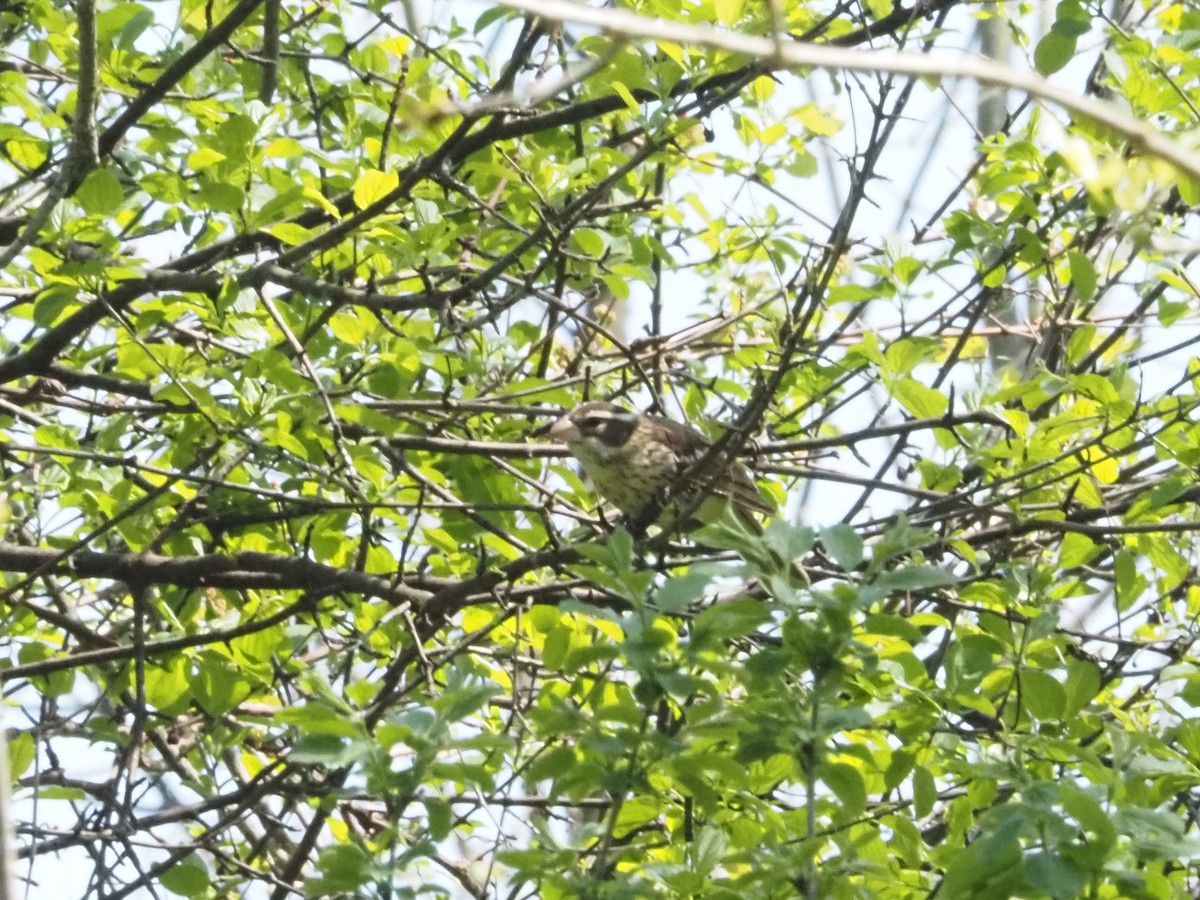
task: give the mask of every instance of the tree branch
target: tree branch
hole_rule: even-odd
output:
[[[501,5],[540,15],[552,20],[593,26],[614,37],[674,42],[743,54],[760,62],[767,69],[787,69],[813,66],[862,72],[887,72],[915,77],[960,77],[982,84],[1018,90],[1042,102],[1054,104],[1082,118],[1104,126],[1123,136],[1133,148],[1167,161],[1192,178],[1200,179],[1200,155],[1155,129],[1149,128],[1113,105],[1063,89],[1036,74],[975,57],[957,54],[851,49],[815,44],[778,44],[770,38],[646,17],[621,9],[588,7],[565,0],[496,0]]]
[[[263,588],[304,590],[314,597],[344,592],[382,599],[394,605],[410,604],[421,606],[432,595],[369,573],[330,567],[304,559],[257,552],[242,552],[231,556],[213,555],[174,558],[150,554],[116,553],[82,551],[65,558],[56,550],[35,548],[0,542],[0,570],[12,572],[34,572],[46,567],[86,578],[103,578],[121,582],[194,588],[216,587],[237,590]]]

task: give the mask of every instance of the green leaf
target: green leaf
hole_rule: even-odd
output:
[[[819,767],[818,775],[838,798],[841,804],[841,813],[847,819],[857,818],[865,809],[867,798],[866,784],[858,767],[842,763],[825,763]]]
[[[899,787],[914,769],[915,755],[907,751],[899,750],[893,753],[884,775],[884,781],[886,788],[890,791]]]
[[[680,613],[702,596],[709,587],[712,580],[707,574],[693,572],[684,575],[669,578],[655,593],[655,605],[665,613]]]
[[[1091,24],[1089,19],[1065,19],[1055,22],[1052,27],[1052,31],[1069,39],[1074,40],[1090,31]]]
[[[770,612],[761,601],[746,599],[716,605],[704,611],[693,620],[692,635],[693,644],[697,649],[709,646],[720,646],[730,639],[752,633],[760,626],[770,619]]]
[[[562,624],[557,624],[546,635],[542,649],[542,662],[548,669],[555,670],[562,669],[571,646],[573,630]]]
[[[52,800],[60,800],[72,802],[86,801],[89,798],[87,792],[81,789],[75,788],[53,787],[46,787],[37,789],[36,794],[37,799]]]
[[[245,202],[245,195],[241,188],[233,184],[209,181],[203,184],[195,194],[196,199],[203,206],[216,212],[235,213],[240,212]]]
[[[640,104],[626,86],[621,81],[612,81],[610,84],[611,87],[623,101],[628,109],[636,116],[640,116],[641,112]]]
[[[74,688],[75,670],[70,668],[45,675],[33,677],[32,682],[49,697],[57,697],[71,692]],[[17,654],[17,659],[20,664],[30,664],[53,658],[57,656],[46,644],[39,641],[26,643],[21,646]]]
[[[519,12],[503,7],[493,7],[482,12],[476,20],[474,27],[474,34],[478,35],[495,22],[504,19],[510,19],[517,16]]]
[[[1064,689],[1066,703],[1063,715],[1068,720],[1073,719],[1094,699],[1102,687],[1101,670],[1097,664],[1089,660],[1072,658],[1067,661],[1068,675]]]
[[[303,156],[305,152],[303,144],[293,138],[283,137],[271,141],[263,150],[263,155],[268,158],[281,158],[288,159]]]
[[[16,732],[7,742],[8,754],[8,773],[11,779],[20,779],[37,759],[37,749],[32,735],[28,732]]]
[[[459,722],[477,713],[498,691],[498,687],[492,683],[473,680],[451,689],[450,687],[437,699],[435,707],[447,722]]]
[[[182,712],[190,702],[190,666],[187,659],[180,653],[168,658],[146,667],[145,689],[147,702],[154,708],[167,715],[173,715]]]
[[[375,322],[372,316],[364,310],[356,308],[347,308],[335,313],[329,320],[330,329],[337,338],[347,344],[357,347],[362,345],[375,331]]]
[[[728,26],[732,26],[740,19],[742,12],[745,0],[715,0],[715,10],[718,21],[723,25]]]
[[[1094,866],[1098,867],[1104,863],[1107,852],[1117,841],[1118,835],[1110,813],[1095,799],[1079,788],[1069,784],[1062,784],[1060,788],[1059,798],[1064,810],[1078,822],[1084,832],[1088,846],[1093,852]]]
[[[160,884],[174,894],[187,897],[197,897],[207,893],[211,885],[211,879],[207,868],[197,855],[192,854],[164,871],[158,876]]]
[[[843,126],[844,122],[829,106],[811,103],[800,107],[793,114],[808,132],[818,137],[830,137],[838,133]]]
[[[236,706],[248,697],[251,691],[251,686],[243,671],[231,663],[225,661],[217,662],[213,656],[208,656],[204,663],[199,666],[191,681],[191,692],[196,702],[212,715],[220,715]]]
[[[361,210],[383,199],[398,187],[399,179],[398,174],[393,171],[385,172],[373,169],[368,169],[354,182],[353,199],[356,207]]]
[[[388,748],[402,742],[421,742],[436,737],[444,724],[432,710],[422,707],[413,707],[392,715],[390,721],[377,729],[377,736],[381,745]],[[349,732],[349,736],[360,735],[360,730],[356,728]]]
[[[607,542],[607,547],[610,551],[613,568],[617,572],[626,572],[632,570],[634,544],[632,536],[624,526],[619,526],[612,531]]]
[[[310,734],[298,738],[292,745],[288,753],[288,759],[291,763],[320,765],[331,768],[335,768],[353,764],[366,758],[370,751],[370,745],[361,741],[350,741],[327,734]]]
[[[1133,555],[1128,550],[1121,550],[1115,555],[1114,563],[1116,606],[1117,610],[1123,612],[1131,608],[1147,587],[1145,579],[1138,573],[1137,564]]]
[[[1114,812],[1114,823],[1118,832],[1128,838],[1133,852],[1142,860],[1172,861],[1200,857],[1200,842],[1186,834],[1184,822],[1176,815],[1165,810],[1150,809],[1133,806],[1126,806]]]
[[[965,900],[969,898],[1013,896],[1012,889],[1024,883],[1021,846],[1017,838],[1025,826],[1026,815],[1020,807],[1007,806],[993,810],[992,820],[973,843],[954,855],[946,870],[940,894],[951,900]]]
[[[789,564],[800,560],[808,554],[816,544],[817,534],[813,528],[795,526],[781,518],[774,518],[768,524],[761,538],[767,547],[779,560]]]
[[[1191,207],[1200,205],[1200,178],[1190,175],[1182,173],[1177,173],[1177,179],[1176,183],[1180,193],[1181,198],[1185,204]]]
[[[154,172],[146,175],[140,182],[140,186],[151,197],[164,203],[171,204],[176,204],[184,200],[188,195],[189,190],[186,181],[176,173],[170,172]]]
[[[900,591],[921,590],[934,587],[943,587],[954,583],[955,579],[952,573],[933,566],[911,566],[883,574],[874,580],[874,585],[887,591]]]
[[[711,826],[703,826],[689,848],[689,855],[693,871],[703,876],[707,876],[723,862],[725,853],[729,845],[729,838],[721,829]]]
[[[84,180],[76,192],[75,198],[88,214],[99,215],[111,214],[120,208],[126,196],[120,182],[112,172],[102,167],[92,171]]]
[[[304,243],[314,237],[314,232],[297,224],[284,222],[274,225],[264,230],[268,233],[278,238],[285,244],[294,246]]]
[[[934,418],[944,415],[948,410],[949,401],[947,397],[939,391],[930,388],[909,377],[891,379],[889,386],[890,393],[907,411],[920,418]]]
[[[1088,32],[1091,26],[1091,16],[1078,0],[1061,0],[1056,9],[1056,19],[1049,32],[1039,42],[1035,49],[1034,60],[1036,70],[1043,75],[1053,74],[1063,68],[1075,55],[1078,38]]]
[[[274,718],[278,723],[294,725],[304,733],[350,737],[360,737],[363,733],[362,726],[350,712],[337,709],[327,702],[315,701],[285,708],[276,712]]]
[[[911,646],[919,645],[924,638],[921,630],[909,617],[897,615],[883,614],[875,614],[870,616],[865,620],[864,629],[871,634],[892,635],[900,638]]]
[[[864,542],[855,529],[843,523],[839,523],[820,531],[820,538],[822,545],[842,570],[848,573],[856,570],[863,561]]]
[[[214,149],[207,147],[203,147],[189,154],[187,160],[187,164],[192,170],[199,171],[209,168],[222,162],[227,158],[224,154]]]
[[[1034,55],[1034,65],[1038,73],[1044,76],[1050,75],[1064,68],[1074,57],[1077,43],[1075,38],[1053,30],[1041,38],[1035,48]]]
[[[48,145],[45,141],[28,137],[20,139],[8,140],[5,144],[5,149],[15,163],[27,169],[34,169],[40,166],[46,161],[48,154]]]
[[[914,811],[918,818],[924,818],[931,813],[937,800],[938,794],[936,783],[931,773],[924,766],[918,766],[913,772],[912,780]]]
[[[1085,302],[1091,300],[1095,295],[1097,284],[1097,278],[1095,269],[1091,259],[1078,251],[1071,249],[1068,253],[1069,265],[1072,283],[1080,300]]]
[[[850,284],[834,286],[828,293],[828,304],[835,305],[845,303],[857,303],[867,300],[874,299],[879,295],[879,291],[860,285]]]
[[[604,233],[594,229],[579,228],[572,231],[571,236],[571,241],[576,251],[591,258],[600,259],[606,254],[608,247],[608,242]]]
[[[1059,557],[1059,566],[1063,569],[1071,569],[1085,564],[1094,558],[1102,549],[1086,535],[1072,532],[1065,535],[1060,548]]]
[[[413,199],[413,206],[417,223],[423,226],[438,224],[442,219],[440,207],[434,201],[418,197]]]
[[[534,781],[551,780],[556,780],[562,777],[574,769],[576,760],[575,753],[568,748],[559,746],[539,755],[531,764],[528,771],[530,779]]]
[[[1024,669],[1019,674],[1022,703],[1036,719],[1043,721],[1054,721],[1062,719],[1066,708],[1066,696],[1062,686],[1056,678],[1049,674],[1041,671]]]
[[[423,801],[427,816],[429,835],[433,840],[438,841],[445,839],[453,830],[455,819],[450,803],[428,798]]]
[[[59,322],[67,311],[75,308],[79,290],[66,285],[55,285],[40,293],[34,304],[33,321],[37,324],[45,328],[51,327]]]
[[[379,877],[380,873],[370,857],[361,847],[349,842],[342,842],[322,849],[317,860],[317,868],[321,877],[305,884],[305,896],[343,895],[350,893],[357,893],[358,889]]]
[[[1191,486],[1189,482],[1182,477],[1177,476],[1168,476],[1154,485],[1146,495],[1151,510],[1158,510],[1170,505],[1190,490]]]
[[[130,21],[151,12],[145,7],[135,2],[124,2],[97,13],[96,20],[97,37],[104,43],[114,43],[114,39]]]
[[[1088,873],[1072,860],[1058,853],[1046,852],[1032,852],[1025,860],[1026,881],[1034,889],[1056,900],[1072,900],[1083,895],[1088,881]]]

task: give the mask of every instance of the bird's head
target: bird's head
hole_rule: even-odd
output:
[[[612,458],[621,452],[637,427],[639,419],[637,414],[603,401],[588,401],[576,407],[559,418],[546,433],[550,438],[566,443],[576,458],[602,461]]]

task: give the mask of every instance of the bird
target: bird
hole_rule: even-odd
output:
[[[674,482],[711,447],[711,442],[697,430],[665,417],[634,412],[605,401],[586,401],[560,417],[546,432],[548,437],[565,443],[602,498],[616,507],[633,527],[643,529],[649,523],[642,521],[651,506],[663,506],[656,523],[682,532],[717,521],[731,505],[739,520],[753,533],[763,530],[756,515],[773,516],[776,509],[761,495],[746,469],[719,453],[711,464],[718,469],[695,473],[694,477],[706,485],[707,496],[697,504],[697,492]],[[678,522],[681,513],[692,510],[685,521]]]

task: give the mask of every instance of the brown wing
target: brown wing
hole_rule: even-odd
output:
[[[736,506],[746,511],[771,516],[777,511],[759,492],[757,487],[745,468],[739,464],[727,465],[726,459],[722,454],[713,463],[718,466],[726,465],[726,473],[713,484],[712,493],[727,497]],[[691,427],[658,416],[646,416],[647,421],[654,426],[662,441],[672,447],[680,461],[680,472],[699,459],[712,444],[706,437]]]
[[[746,510],[768,516],[774,516],[777,512],[773,505],[762,496],[746,469],[740,465],[735,464],[728,472],[724,482],[719,484],[715,492],[728,495],[734,504]]]

